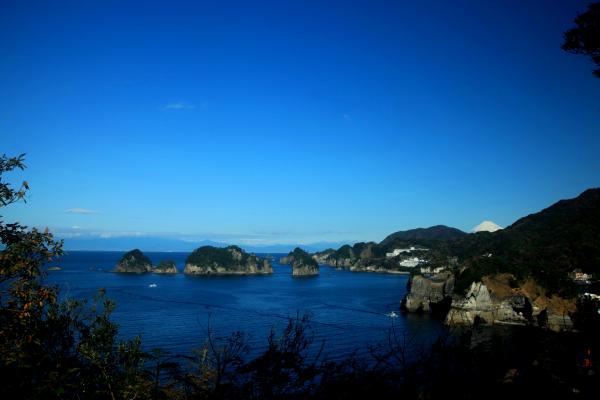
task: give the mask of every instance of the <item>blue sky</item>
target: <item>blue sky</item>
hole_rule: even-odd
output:
[[[28,180],[32,188],[27,204],[3,209],[4,218],[51,229],[64,235],[79,234],[107,237],[141,235],[206,239],[244,244],[377,240],[396,230],[444,224],[468,230],[486,218],[506,227],[520,217],[600,184],[600,80],[592,76],[593,63],[585,57],[561,52],[562,35],[588,1],[327,2],[122,2],[50,2],[3,1],[0,8],[0,142],[5,154],[27,153],[27,170],[10,178]]]

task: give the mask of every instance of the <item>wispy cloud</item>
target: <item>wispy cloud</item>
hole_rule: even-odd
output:
[[[171,103],[167,104],[162,107],[163,110],[191,110],[196,108],[196,106],[192,104],[185,102],[174,102],[176,103]]]
[[[67,213],[77,214],[86,215],[90,215],[99,214],[99,212],[95,210],[93,210],[82,208],[70,208],[64,211]]]
[[[68,227],[55,227],[51,229],[56,236],[65,239],[75,238],[88,239],[142,238],[157,238],[171,240],[177,240],[190,243],[199,243],[207,240],[219,243],[224,243],[253,246],[265,246],[275,244],[310,244],[320,242],[353,242],[360,241],[348,232],[330,230],[306,232],[278,231],[258,231],[241,233],[207,232],[188,233],[168,232],[151,232],[128,230],[107,230],[84,228],[76,225]]]
[[[75,225],[70,227],[60,227],[52,228],[51,230],[57,237],[64,238],[100,238],[104,239],[113,238],[142,237],[161,237],[162,234],[149,233],[137,231],[111,231],[82,228],[79,226]]]

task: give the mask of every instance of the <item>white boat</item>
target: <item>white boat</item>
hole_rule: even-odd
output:
[[[395,311],[392,311],[386,314],[386,315],[391,318],[397,318],[398,316],[397,312],[396,314]]]
[[[157,286],[157,284],[153,283],[149,285],[149,288],[156,288]]]

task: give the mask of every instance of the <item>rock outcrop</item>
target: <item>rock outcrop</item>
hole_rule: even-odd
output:
[[[446,323],[453,325],[473,325],[479,323],[510,325],[531,325],[545,327],[554,331],[571,330],[573,325],[570,315],[575,311],[574,301],[563,299],[556,296],[547,298],[540,287],[530,280],[517,288],[510,288],[506,282],[508,274],[502,274],[496,278],[484,277],[483,282],[473,282],[465,296],[454,296],[451,307],[446,318]]]
[[[308,253],[303,250],[299,248],[295,248],[292,252],[289,253],[287,257],[290,264],[292,268],[292,276],[313,276],[319,274],[319,267],[317,261],[311,257]]]
[[[358,272],[394,272],[398,270],[398,264],[385,259],[385,256],[380,248],[378,248],[376,243],[372,242],[365,243],[361,242],[352,246],[346,245],[324,257],[323,264],[329,265],[339,269],[343,269]]]
[[[555,296],[547,297],[541,287],[530,280],[519,286],[511,287],[510,282],[515,279],[509,274],[500,274],[494,277],[485,276],[481,282],[473,282],[465,295],[460,295],[453,293],[455,280],[452,273],[444,272],[429,278],[422,276],[412,276],[409,281],[407,294],[402,301],[402,309],[409,312],[432,312],[444,317],[446,324],[471,326],[480,324],[495,325],[530,325],[544,327],[554,331],[571,330],[573,325],[570,315],[575,311],[575,302]]]
[[[244,250],[236,246],[231,246],[224,248],[219,248],[211,246],[204,246],[197,249],[187,258],[184,273],[190,275],[254,275],[271,274],[273,271],[270,262],[255,255],[246,253]]]
[[[162,260],[157,267],[152,270],[152,272],[159,274],[177,274],[178,272],[174,261],[168,260]]]
[[[120,273],[146,273],[152,271],[152,263],[150,259],[146,256],[138,249],[135,249],[124,254],[115,267],[113,271]]]
[[[409,290],[402,302],[402,309],[409,312],[423,312],[444,313],[451,302],[451,297],[454,285],[454,276],[450,273],[441,273],[429,278],[419,275],[411,276],[408,285]]]
[[[319,252],[313,253],[312,258],[319,264],[326,264],[327,262],[328,257],[329,257],[336,252],[334,249],[326,249],[326,250]]]

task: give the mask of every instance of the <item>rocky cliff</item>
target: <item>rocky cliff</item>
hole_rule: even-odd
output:
[[[375,242],[359,242],[352,246],[348,245],[344,245],[337,250],[329,253],[324,259],[322,263],[341,269],[346,269],[352,271],[384,272],[393,271],[398,269],[398,264],[394,265],[385,258],[385,255]]]
[[[326,264],[329,257],[337,251],[333,249],[326,249],[326,250],[314,253],[311,257],[319,264]]]
[[[157,267],[152,270],[152,272],[160,274],[175,274],[179,273],[175,265],[175,262],[170,260],[162,260]]]
[[[211,246],[204,246],[197,249],[187,258],[184,273],[190,275],[209,275],[213,274],[222,275],[246,275],[269,274],[273,272],[271,265],[269,261],[248,253],[236,246],[231,246],[224,248],[219,248]]]
[[[541,287],[531,280],[526,282],[522,286],[511,287],[511,282],[515,278],[508,274],[503,274],[493,277],[486,277],[480,282],[473,282],[465,295],[453,294],[454,284],[454,276],[450,273],[443,273],[430,278],[419,276],[410,277],[409,290],[402,302],[402,309],[411,312],[437,312],[441,315],[445,315],[445,322],[449,325],[464,325],[471,326],[479,324],[498,325],[528,325],[544,327],[556,331],[567,330],[571,329],[573,324],[570,316],[575,310],[575,301],[561,298],[557,296],[547,297]]]
[[[531,279],[516,287],[510,287],[510,281],[514,278],[508,274],[501,274],[494,277],[484,277],[481,282],[473,282],[465,296],[454,296],[450,310],[447,315],[446,322],[453,325],[471,325],[477,322],[492,324],[531,325],[545,327],[554,331],[571,330],[573,325],[571,316],[576,310],[575,299],[566,299],[555,295],[548,297],[543,289]]]
[[[450,273],[442,273],[429,278],[419,275],[411,276],[408,285],[408,292],[402,302],[402,308],[407,311],[412,312],[427,312],[442,313],[447,310],[453,298],[451,298],[454,285],[454,276]]]
[[[296,248],[288,254],[287,259],[288,263],[291,264],[293,276],[311,276],[319,274],[319,267],[317,261],[313,258],[306,252],[300,248]]]
[[[152,271],[152,265],[151,260],[147,257],[138,249],[135,249],[124,254],[115,267],[113,271],[120,273],[146,273]]]

